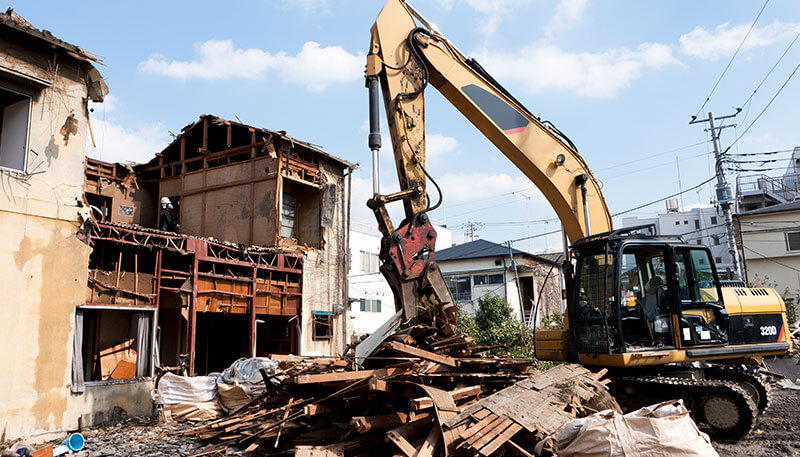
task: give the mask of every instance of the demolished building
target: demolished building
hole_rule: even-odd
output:
[[[129,415],[150,415],[154,376],[160,367],[191,374],[221,370],[237,358],[274,353],[341,354],[349,338],[346,277],[350,163],[285,134],[206,116],[187,127],[149,163],[136,166],[107,163],[85,157],[91,126],[88,101],[101,102],[108,90],[95,66],[99,57],[37,29],[11,10],[0,16],[0,221],[5,237],[0,245],[6,259],[0,284],[2,322],[0,362],[7,372],[0,384],[0,425],[6,438],[41,437],[107,421],[124,411]],[[173,201],[180,226],[174,231],[159,231],[159,200],[165,196]]]
[[[156,346],[143,366],[185,367],[186,373],[195,374],[222,370],[240,357],[317,352],[328,356],[343,352],[349,337],[345,266],[347,262],[347,176],[355,166],[285,134],[205,115],[182,130],[176,139],[147,164],[129,167],[88,159],[86,165],[86,197],[101,220],[88,237],[93,249],[86,308],[94,311],[90,323],[96,327],[106,313],[131,315],[135,310],[147,310],[154,324],[147,344],[130,337],[92,346],[91,332],[103,334],[103,330],[86,328],[84,356],[99,359],[109,343],[119,348]],[[176,234],[151,228],[160,226],[158,204],[164,196],[171,200],[179,226]],[[105,371],[99,362],[83,371],[96,377],[112,377],[113,358]]]

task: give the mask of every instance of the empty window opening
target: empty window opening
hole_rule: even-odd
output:
[[[272,354],[288,354],[297,353],[298,337],[297,327],[298,319],[296,316],[279,316],[262,314],[258,314],[256,326],[256,356],[263,357]]]
[[[25,171],[31,101],[30,97],[0,88],[0,167],[21,171]]]
[[[244,357],[249,357],[253,354],[250,345],[250,316],[246,314],[234,314],[215,312],[197,312],[197,327],[195,339],[195,374],[204,374],[223,371],[239,358]]]
[[[303,184],[287,179],[283,179],[283,190],[280,209],[281,215],[280,227],[283,244],[290,244],[305,245],[311,247],[320,247],[322,242],[321,231],[321,216],[322,190],[316,187]]]
[[[313,314],[313,340],[327,340],[331,339],[333,334],[332,327],[332,316],[329,312],[315,311]]]
[[[152,371],[151,348],[153,311],[128,311],[112,309],[96,309],[84,308],[76,311],[82,315],[81,356],[85,381],[99,381],[129,379],[150,376]]]

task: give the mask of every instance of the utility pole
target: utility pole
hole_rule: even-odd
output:
[[[470,241],[474,241],[476,232],[484,227],[483,223],[467,222],[462,224],[465,228],[464,235],[469,237]]]
[[[690,124],[709,122],[709,128],[705,130],[710,132],[715,155],[715,166],[717,182],[716,187],[716,197],[717,203],[721,206],[725,220],[728,249],[734,264],[734,272],[736,279],[742,278],[740,256],[735,237],[732,216],[732,206],[735,200],[732,195],[731,188],[725,177],[723,163],[724,156],[721,150],[719,138],[722,129],[735,126],[733,124],[716,127],[716,121],[732,118],[741,113],[741,108],[737,108],[736,112],[727,116],[716,117],[709,111],[707,119],[699,120],[693,115]]]

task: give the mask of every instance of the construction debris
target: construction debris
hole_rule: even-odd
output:
[[[466,452],[488,455],[503,447],[515,453],[527,455],[536,443],[571,420],[609,408],[619,412],[619,407],[607,392],[602,378],[604,372],[594,374],[579,365],[561,365],[546,371],[532,370],[538,366],[536,360],[481,356],[487,349],[475,345],[472,339],[464,335],[442,337],[434,326],[419,324],[395,333],[359,364],[352,354],[342,358],[324,357],[274,356],[280,368],[273,373],[263,372],[265,394],[223,418],[211,421],[185,432],[184,436],[216,444],[202,454],[236,450],[263,455],[339,456],[348,455],[396,455],[417,456],[450,455]],[[278,385],[272,383],[276,376],[286,376]]]

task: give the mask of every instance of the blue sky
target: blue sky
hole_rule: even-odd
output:
[[[370,158],[366,143],[367,98],[362,76],[370,28],[384,1],[346,0],[248,1],[244,2],[20,2],[9,5],[36,26],[104,57],[105,66],[100,67],[113,95],[102,105],[96,105],[93,121],[99,142],[88,154],[110,161],[146,161],[169,141],[169,135],[206,113],[276,130],[286,130],[291,136],[323,146],[326,151],[363,166],[354,175],[353,220],[374,225],[363,203],[369,195]],[[688,125],[689,116],[697,112],[759,11],[763,1],[664,1],[660,2],[577,0],[418,0],[411,3],[463,51],[474,56],[536,115],[552,121],[573,140],[601,182],[612,213],[679,191],[678,172],[684,189],[710,178],[713,169],[702,125]],[[558,229],[553,213],[535,188],[437,92],[428,90],[429,171],[444,187],[445,205],[432,216],[459,235],[465,222],[487,223],[477,235],[498,242]],[[704,110],[726,115],[745,101],[800,30],[800,2],[788,0],[770,1]],[[800,79],[792,79],[770,107],[732,149],[741,153],[789,149],[799,144]],[[800,61],[800,44],[795,44],[736,120],[740,126],[723,131],[724,148],[753,121]],[[385,144],[382,159],[383,192],[396,190],[390,147]],[[516,244],[523,250],[559,249],[560,237],[552,236]],[[684,208],[709,204],[710,188],[682,195]],[[634,213],[651,216],[664,208],[661,202]]]

